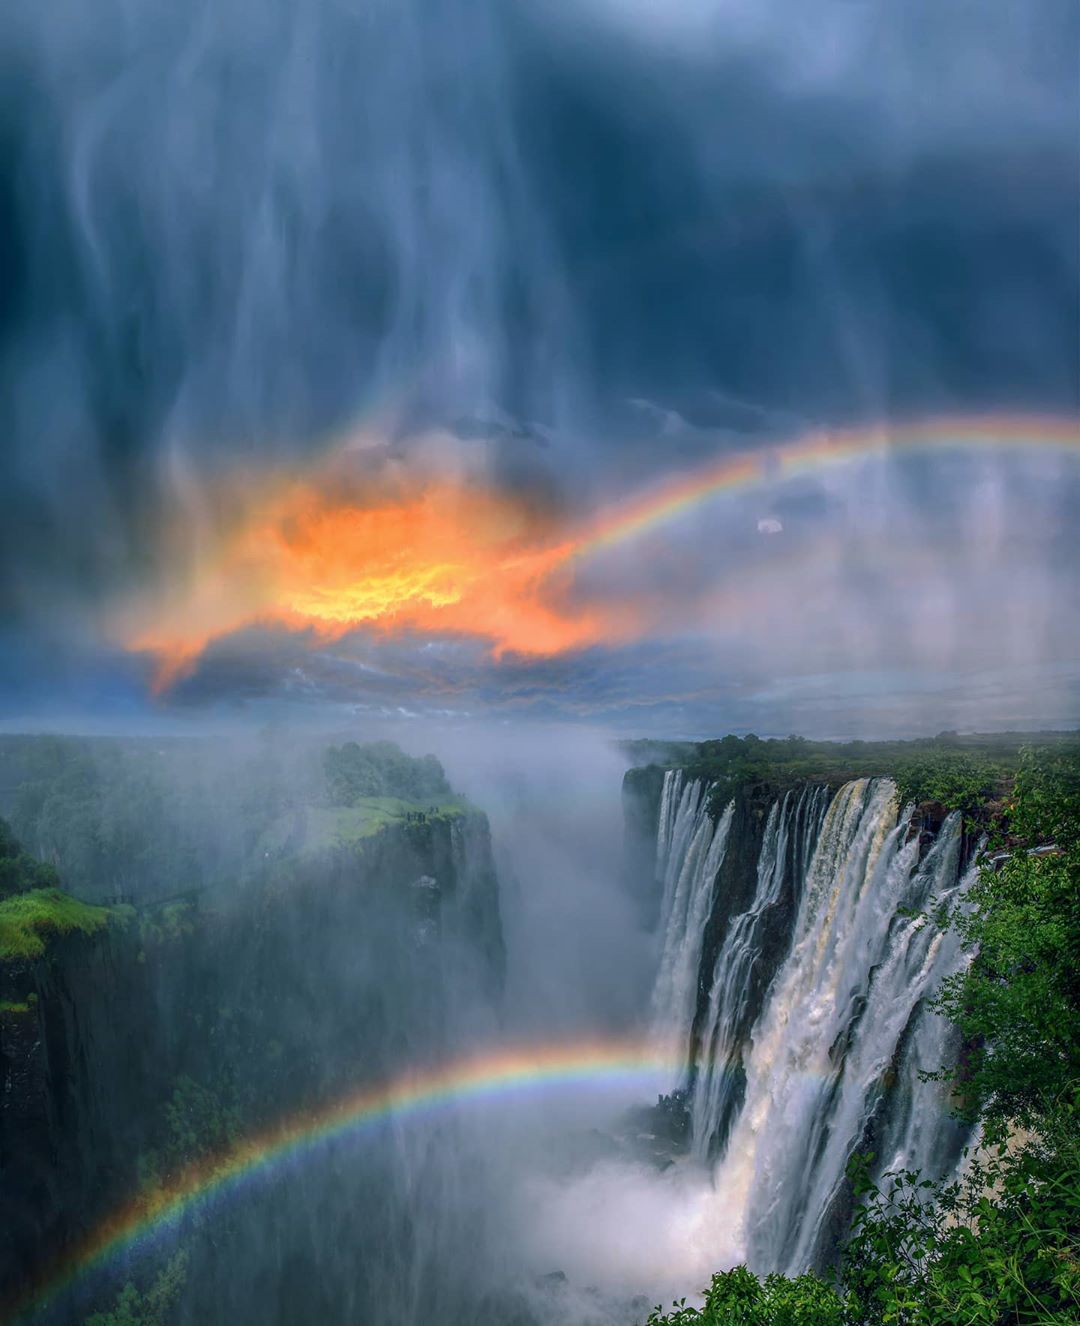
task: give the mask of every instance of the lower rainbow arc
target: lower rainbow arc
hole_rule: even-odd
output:
[[[271,1174],[312,1149],[392,1118],[414,1116],[459,1101],[523,1094],[546,1088],[563,1088],[621,1081],[641,1085],[645,1079],[668,1081],[685,1067],[684,1059],[658,1048],[654,1041],[597,1042],[503,1050],[471,1057],[430,1070],[407,1073],[381,1084],[361,1088],[329,1104],[295,1114],[186,1169],[158,1192],[141,1194],[108,1217],[27,1294],[11,1303],[0,1316],[3,1322],[21,1321],[46,1307],[85,1276],[128,1253],[137,1253],[177,1226],[189,1214],[240,1189],[248,1178]]]

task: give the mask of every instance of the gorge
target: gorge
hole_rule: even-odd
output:
[[[83,870],[83,911],[13,922],[19,903],[54,896],[39,888],[2,902],[0,1184],[6,1238],[0,1268],[10,1320],[86,1321],[127,1283],[147,1322],[356,1320],[536,1323],[640,1323],[655,1299],[743,1261],[760,1274],[833,1267],[856,1201],[846,1169],[854,1153],[872,1154],[872,1177],[908,1167],[933,1180],[951,1174],[968,1139],[943,1083],[924,1078],[961,1054],[960,1034],[927,1000],[971,959],[957,930],[937,924],[966,905],[987,806],[955,808],[901,794],[913,758],[939,758],[934,742],[892,753],[903,773],[862,774],[888,754],[872,746],[827,748],[828,771],[794,769],[791,743],[760,743],[765,770],[736,767],[757,749],[731,739],[698,747],[640,752],[625,753],[581,747],[569,759],[518,750],[512,777],[503,750],[459,765],[465,786],[494,812],[495,855],[487,816],[450,790],[439,762],[356,742],[258,761],[287,790],[267,823],[265,800],[233,844],[191,841],[191,878],[208,882],[223,863],[235,875],[163,897],[154,888],[154,843],[171,852],[236,777],[236,753],[108,743],[23,739],[4,742],[5,767],[20,789],[7,808],[23,837],[60,869]],[[142,806],[145,842],[130,823],[122,850],[143,866],[128,895],[93,898],[93,869],[79,856],[92,788],[99,846],[119,827],[109,791],[149,767],[170,795]],[[196,771],[219,771],[201,791]]]
[[[0,39],[0,1326],[1077,1326],[1080,1300],[1080,250],[1080,4],[1058,0],[9,0]]]

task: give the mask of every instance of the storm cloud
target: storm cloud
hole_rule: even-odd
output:
[[[175,595],[221,531],[223,495],[239,477],[304,473],[351,438],[354,475],[377,486],[447,471],[571,522],[710,460],[825,427],[960,414],[1078,416],[1078,13],[1070,0],[799,5],[792,0],[687,0],[661,7],[625,0],[538,3],[229,0],[179,7],[158,0],[15,2],[0,42],[0,465],[0,646],[12,716],[58,700],[75,707],[143,705],[151,667],[121,651],[105,626],[131,597]],[[528,713],[698,734],[720,725],[830,728],[829,696],[859,693],[859,722],[888,726],[911,707],[946,718],[1057,721],[1076,711],[1078,473],[1070,457],[929,457],[867,462],[736,496],[581,568],[574,593],[634,607],[646,625],[635,637],[554,656],[502,655],[461,636],[358,631],[332,644],[256,623],[214,643],[165,703],[185,709],[240,703],[348,704],[370,712]]]

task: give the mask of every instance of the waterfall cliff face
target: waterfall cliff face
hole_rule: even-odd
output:
[[[725,854],[733,851],[731,803],[714,826],[707,811],[711,789],[672,770],[665,776],[657,828],[657,880],[663,889],[661,958],[654,1001],[654,1024],[685,1049],[692,1156],[713,1169],[715,1189],[740,1226],[739,1243],[755,1270],[796,1273],[827,1258],[851,1212],[845,1169],[854,1150],[871,1149],[880,1172],[905,1166],[938,1176],[954,1164],[962,1135],[949,1116],[941,1085],[921,1079],[957,1053],[949,1026],[927,1007],[927,997],[968,959],[957,937],[919,915],[933,902],[960,906],[974,869],[961,873],[961,818],[950,815],[923,856],[889,778],[850,781],[834,793],[820,783],[790,790],[772,800],[759,837],[755,877],[734,908],[716,884]]]
[[[658,832],[657,860],[664,884],[660,923],[663,940],[659,971],[653,995],[653,1029],[658,1040],[666,1046],[677,1046],[689,1036],[696,1012],[699,967],[705,927],[711,910],[717,875],[725,853],[734,808],[729,805],[715,825],[709,812],[707,788],[698,780],[683,784],[682,774],[677,772],[665,779]]]
[[[742,1048],[752,1008],[753,976],[763,957],[763,930],[770,911],[778,905],[791,850],[797,854],[793,866],[795,878],[802,879],[819,828],[826,798],[824,787],[803,790],[797,797],[789,793],[771,806],[758,862],[755,893],[749,909],[731,919],[713,966],[707,1010],[697,1052],[698,1069],[693,1090],[692,1137],[695,1154],[704,1160],[723,1139],[744,1080]]]

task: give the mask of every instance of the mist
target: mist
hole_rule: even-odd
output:
[[[952,930],[905,919],[942,896],[964,909],[982,837],[1000,831],[1027,746],[1068,753],[1080,710],[1080,176],[1080,15],[1072,1],[624,0],[102,0],[12,1],[0,39],[0,1219],[0,1320],[85,1325],[126,1304],[142,1326],[238,1321],[521,1326],[640,1326],[657,1300],[696,1296],[716,1271],[832,1275],[856,1210],[845,1165],[861,1149],[946,1181],[969,1137],[927,1072],[956,1068],[960,1045],[930,1003],[971,961]]]

